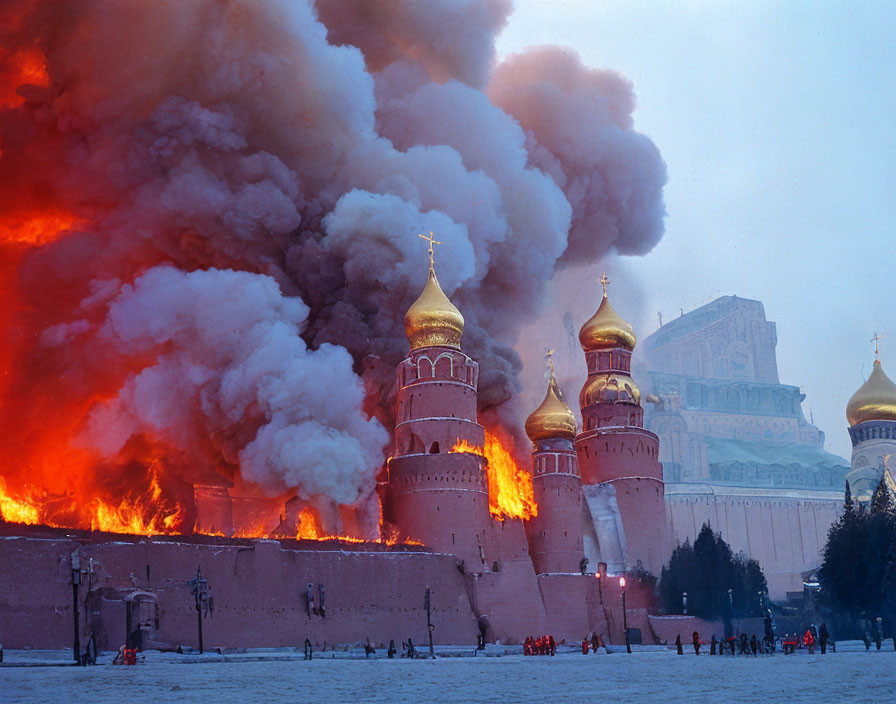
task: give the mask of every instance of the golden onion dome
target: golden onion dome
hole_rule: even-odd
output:
[[[576,433],[576,420],[568,405],[564,402],[553,372],[552,372],[545,397],[541,404],[527,419],[525,425],[526,434],[534,442],[545,439],[560,438],[574,440]]]
[[[580,343],[584,351],[621,347],[630,351],[634,349],[636,342],[636,336],[631,325],[617,314],[608,301],[606,286],[609,282],[605,273],[600,280],[604,288],[602,301],[597,311],[582,327],[579,333]]]
[[[846,413],[850,427],[869,420],[896,420],[896,386],[883,371],[879,360],[875,360],[871,374],[861,387],[854,393],[847,404]]]
[[[421,294],[409,308],[404,319],[406,335],[410,343],[411,350],[431,346],[445,346],[459,349],[464,325],[464,319],[460,312],[450,301],[440,287],[432,265],[431,264],[427,282]]]

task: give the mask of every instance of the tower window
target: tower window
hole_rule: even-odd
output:
[[[429,453],[432,454],[440,454],[440,450],[439,443],[434,441],[430,447]]]

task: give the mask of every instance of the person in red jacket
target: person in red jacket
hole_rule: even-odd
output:
[[[811,631],[811,629],[807,629],[802,639],[804,644],[808,649],[810,654],[814,654],[815,639]]]

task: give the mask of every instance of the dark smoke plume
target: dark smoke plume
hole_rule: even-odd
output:
[[[512,9],[507,0],[377,0],[145,2],[141,0],[6,1],[0,9],[0,321],[4,326],[0,446],[10,487],[31,484],[53,494],[89,489],[110,494],[152,462],[172,491],[215,473],[273,494],[290,491],[318,504],[348,504],[370,495],[386,447],[394,397],[394,367],[407,349],[401,320],[426,278],[425,245],[415,234],[432,229],[445,244],[436,253],[440,282],[467,319],[463,347],[481,362],[481,406],[489,418],[516,433],[517,331],[539,311],[547,282],[561,265],[593,261],[609,251],[646,253],[662,235],[664,165],[654,144],[633,130],[631,84],[611,72],[587,69],[570,50],[540,47],[496,64],[494,40]],[[60,462],[81,472],[59,472]]]

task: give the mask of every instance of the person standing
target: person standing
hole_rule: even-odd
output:
[[[682,655],[683,655],[683,650],[681,638],[679,633],[676,638],[675,644],[677,650],[677,654]]]
[[[823,622],[819,630],[819,642],[821,650],[822,655],[826,654],[827,643],[829,639],[829,633],[825,623]]]
[[[695,653],[698,657],[700,653],[700,646],[701,642],[700,641],[698,632],[694,631],[692,635],[692,641]]]
[[[710,655],[715,655],[716,653],[717,641],[715,634],[712,634],[710,645],[711,645]]]
[[[752,634],[750,641],[750,649],[754,657],[757,656],[758,650],[758,642],[755,634]]]
[[[808,628],[803,637],[803,643],[807,648],[810,654],[814,654],[815,640],[812,633],[811,628]]]

